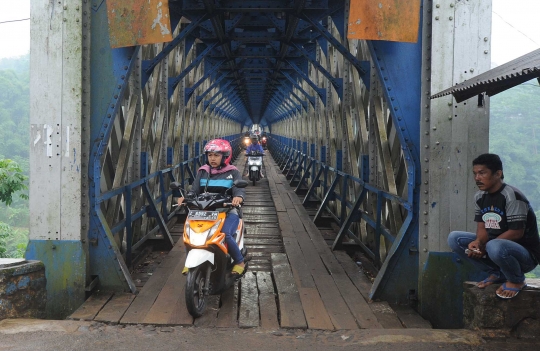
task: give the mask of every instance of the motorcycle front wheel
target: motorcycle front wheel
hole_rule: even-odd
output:
[[[206,307],[206,301],[207,295],[204,294],[205,280],[205,274],[204,265],[190,269],[187,275],[185,291],[185,295],[186,305],[189,313],[195,318],[202,316]]]

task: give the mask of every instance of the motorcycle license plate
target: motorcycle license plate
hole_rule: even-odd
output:
[[[207,221],[217,220],[219,211],[190,211],[188,215],[188,219],[193,220],[209,220]]]

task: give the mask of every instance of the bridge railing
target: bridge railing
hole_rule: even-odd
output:
[[[123,237],[122,250],[127,267],[131,266],[133,258],[133,252],[143,245],[149,238],[157,238],[165,240],[172,246],[174,243],[167,227],[167,222],[176,215],[177,209],[173,209],[173,191],[168,189],[171,182],[180,182],[182,188],[186,189],[194,180],[199,167],[206,163],[205,154],[201,153],[174,166],[157,171],[138,180],[121,187],[104,192],[98,197],[97,202],[101,210],[99,214],[100,224],[111,233],[113,237]],[[108,201],[115,198],[120,199],[125,216],[111,224],[105,219],[106,205]],[[139,235],[135,235],[135,227],[140,224],[145,217],[148,222],[149,230]],[[134,193],[144,193],[145,204],[139,208],[135,207]],[[240,148],[236,146],[239,141],[231,140],[234,152],[233,158],[237,157]],[[124,234],[119,236],[119,232]]]
[[[380,268],[396,240],[407,230],[413,219],[413,206],[407,199],[391,193],[370,184],[364,180],[350,175],[308,155],[301,150],[281,142],[279,138],[273,137],[268,145],[277,164],[297,194],[305,194],[302,204],[307,205],[315,201],[319,204],[313,222],[318,223],[326,217],[338,224],[340,228],[331,249],[337,249],[348,243],[355,244]],[[367,174],[367,161],[362,166],[366,168],[362,174]]]

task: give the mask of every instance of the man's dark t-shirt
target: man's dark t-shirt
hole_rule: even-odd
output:
[[[475,195],[475,222],[484,222],[489,240],[495,239],[501,234],[510,229],[525,229],[523,237],[515,241],[524,247],[535,257],[536,261],[540,263],[540,241],[536,219],[536,216],[527,198],[516,188],[504,183],[501,188],[496,192],[491,194],[484,191],[478,191]]]

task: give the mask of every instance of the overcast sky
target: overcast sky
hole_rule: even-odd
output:
[[[540,22],[538,18],[540,11],[540,0],[492,0],[493,6],[492,47],[492,62],[500,65],[540,47]],[[30,41],[29,27],[31,21],[26,21],[7,23],[0,23],[0,58],[24,55],[29,51]],[[0,0],[0,22],[30,18],[30,0]],[[451,0],[440,0],[440,2],[448,2]],[[474,1],[487,1],[485,0],[470,0]]]

